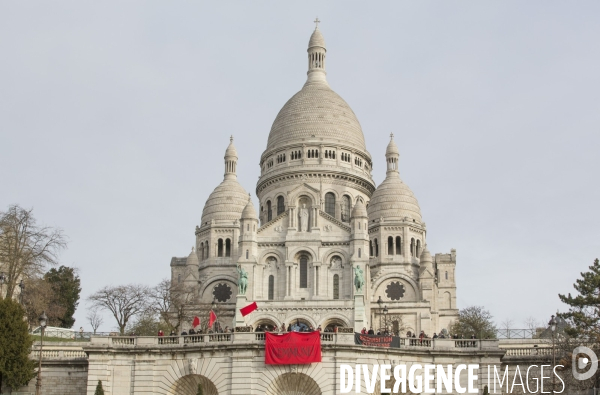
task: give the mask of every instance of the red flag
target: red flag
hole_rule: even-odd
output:
[[[264,334],[266,338],[265,347],[265,364],[283,365],[290,364],[309,364],[315,362],[321,362],[321,353],[320,332],[307,332],[301,333],[295,332],[291,332],[284,334],[277,334],[268,332]]]
[[[240,309],[242,316],[245,316],[256,310],[257,310],[257,303],[255,302],[251,303],[251,304],[244,307]]]
[[[192,327],[195,328],[200,325],[200,321],[199,317],[195,316],[192,323]]]
[[[215,313],[214,313],[212,309],[210,312],[209,321],[209,326],[211,329],[214,323],[217,319],[217,317]]]

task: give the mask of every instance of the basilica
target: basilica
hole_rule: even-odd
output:
[[[387,329],[403,336],[407,332],[432,334],[448,328],[457,317],[455,272],[456,251],[431,255],[427,245],[427,229],[417,200],[410,188],[402,181],[399,163],[400,151],[392,135],[386,151],[371,158],[360,123],[351,108],[329,85],[326,78],[327,50],[323,35],[317,26],[308,43],[306,83],[284,105],[273,122],[265,149],[259,160],[260,174],[255,190],[259,205],[255,208],[251,195],[239,183],[237,177],[238,154],[232,137],[224,155],[224,179],[208,197],[195,232],[195,247],[189,256],[171,259],[172,283],[188,285],[197,296],[201,306],[218,309],[220,325],[232,328],[248,326],[282,327],[292,322],[316,328],[349,328],[346,332],[372,328],[376,331]],[[372,169],[385,161],[387,171],[385,180],[377,186],[372,177]],[[259,309],[242,318],[238,309],[255,301]]]

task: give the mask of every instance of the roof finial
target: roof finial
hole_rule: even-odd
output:
[[[393,133],[390,133],[390,138],[392,141],[394,136]]]
[[[230,138],[230,143],[234,142],[233,141],[233,135],[231,135]]]
[[[318,25],[321,21],[317,18],[319,17],[317,17],[314,22],[316,26],[315,29],[319,28],[318,27]]]

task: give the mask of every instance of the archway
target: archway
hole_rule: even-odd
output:
[[[300,332],[304,332],[309,331],[310,328],[316,329],[316,328],[313,323],[308,320],[309,319],[302,318],[298,317],[300,318],[294,318],[289,320],[286,324],[286,330],[290,325],[292,326],[292,330],[295,330]]]
[[[218,395],[217,389],[213,382],[207,378],[201,375],[191,374],[192,375],[187,375],[180,378],[176,381],[169,392],[169,394],[176,395],[196,395],[198,392],[198,386],[201,385],[204,395]]]
[[[315,380],[303,373],[286,373],[277,377],[271,384],[265,394],[266,395],[322,395],[322,392]]]
[[[276,326],[277,328],[277,324],[274,320],[267,318],[261,318],[254,322],[253,327],[255,332],[260,332],[273,331]]]
[[[325,332],[335,332],[335,328],[346,327],[349,325],[342,319],[337,317],[333,317],[324,321],[322,325],[322,330]]]

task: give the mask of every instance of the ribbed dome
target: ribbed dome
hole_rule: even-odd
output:
[[[354,218],[362,217],[366,217],[368,216],[367,211],[364,204],[363,204],[361,200],[358,200],[356,204],[354,206],[351,215]]]
[[[399,155],[399,150],[393,139],[394,138],[392,138],[389,143],[386,150],[386,156],[391,155]]]
[[[405,217],[416,220],[420,223],[422,219],[420,209],[418,202],[410,188],[401,180],[396,172],[391,172],[381,184],[377,188],[372,196],[367,210],[370,221],[383,217],[385,221],[392,220],[400,220]]]
[[[241,214],[248,202],[248,194],[235,178],[226,178],[220,185],[216,187],[207,200],[202,213],[202,227],[212,220],[230,220],[232,221],[241,219]]]
[[[226,150],[225,154],[225,158],[233,157],[237,158],[237,151],[233,143],[233,136],[231,136],[230,139],[230,143]]]
[[[319,29],[317,27],[312,34],[310,38],[308,47],[309,49],[313,47],[319,47],[326,48],[325,41],[323,36]]]
[[[244,219],[257,219],[257,216],[256,211],[252,202],[250,198],[250,196],[248,196],[248,201],[244,209],[243,210],[241,218]]]
[[[291,143],[302,143],[309,140],[314,140],[320,143],[330,142],[338,144],[342,142],[366,153],[365,139],[360,124],[350,106],[324,82],[308,83],[285,104],[278,114],[272,126],[268,139],[267,150]]]

